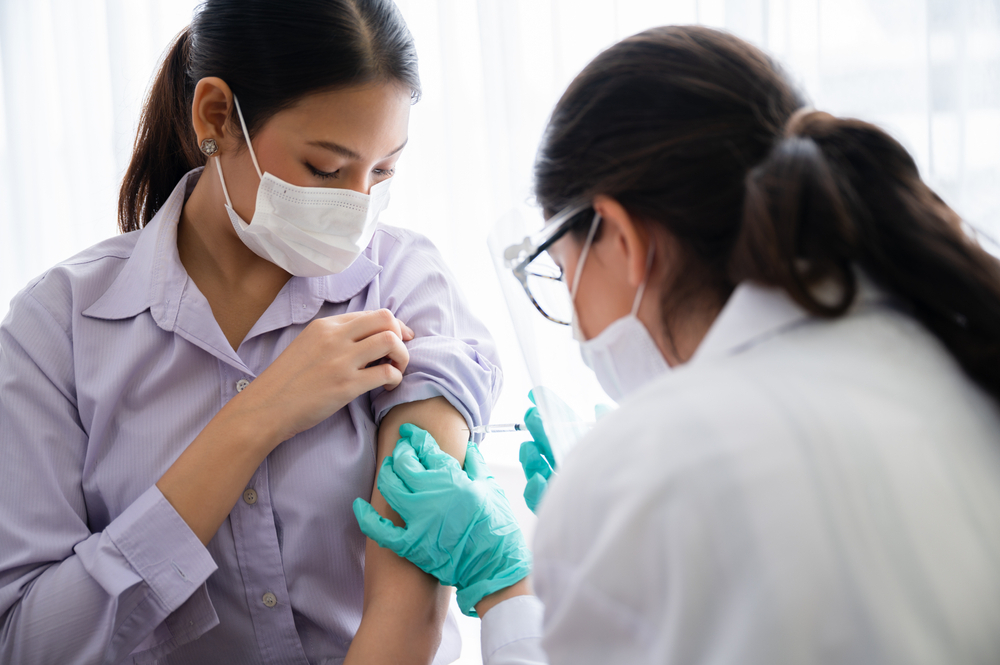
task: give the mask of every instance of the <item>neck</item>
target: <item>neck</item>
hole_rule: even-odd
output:
[[[650,285],[636,314],[649,331],[668,365],[675,367],[686,362],[692,357],[722,309],[723,303],[712,297],[705,296],[693,297],[673,307],[669,317],[663,315],[661,293]]]
[[[287,272],[251,251],[238,237],[229,218],[217,171],[210,160],[183,209],[178,227],[178,250],[181,261],[189,275],[203,291],[205,281],[227,290],[235,290],[253,285],[255,289],[277,292],[291,276]]]

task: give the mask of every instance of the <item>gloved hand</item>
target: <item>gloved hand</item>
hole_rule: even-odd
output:
[[[535,406],[528,409],[525,415],[525,424],[534,439],[521,443],[519,457],[527,482],[523,495],[526,503],[531,511],[537,513],[537,507],[547,489],[549,480],[555,472],[556,464],[549,440],[543,425],[541,414],[537,406],[536,391],[550,413],[559,421],[560,426],[572,428],[573,435],[577,438],[583,436],[589,425],[581,420],[570,406],[557,396],[555,392],[540,385],[529,392],[528,397]],[[601,403],[594,406],[595,418],[599,419],[613,409]]]
[[[454,458],[442,451],[429,433],[411,424],[400,426],[401,437],[392,455],[385,459],[378,474],[378,489],[389,504],[405,521],[406,527],[398,527],[379,515],[369,503],[359,498],[354,501],[353,509],[362,531],[371,539],[410,561],[445,585],[456,586],[458,606],[467,616],[476,616],[474,607],[483,597],[514,584],[530,573],[532,557],[504,494],[491,475],[476,445],[469,442],[464,470]]]
[[[548,481],[555,469],[555,462],[550,443],[543,426],[542,419],[537,406],[533,406],[525,413],[525,424],[534,439],[521,443],[519,454],[519,460],[522,466],[527,482],[523,493],[524,499],[529,509],[535,513],[543,495],[547,489]],[[533,390],[527,395],[533,404],[537,404]],[[557,400],[554,395],[550,396]]]

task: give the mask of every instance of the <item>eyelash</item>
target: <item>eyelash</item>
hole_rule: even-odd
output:
[[[317,169],[310,164],[306,163],[306,165],[311,172],[316,176],[325,179],[338,177],[339,170],[332,172],[324,172]],[[394,169],[374,169],[373,172],[380,177],[391,177],[394,173]]]

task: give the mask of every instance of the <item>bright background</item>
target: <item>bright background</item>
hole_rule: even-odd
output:
[[[413,108],[409,144],[400,162],[385,222],[416,229],[431,237],[450,263],[474,309],[497,337],[506,371],[506,388],[493,421],[518,420],[527,405],[528,379],[484,243],[493,222],[514,205],[530,201],[531,162],[549,111],[573,76],[604,47],[647,27],[672,23],[700,23],[733,31],[776,56],[820,110],[872,120],[886,128],[913,153],[925,178],[974,227],[988,236],[1000,235],[1000,0],[397,0],[415,38],[421,62],[423,100]],[[0,317],[5,316],[10,299],[33,275],[116,232],[116,195],[130,152],[143,97],[165,47],[192,16],[194,0],[0,0]],[[518,437],[495,435],[483,449],[517,506],[522,483],[516,464]],[[477,622],[462,620],[467,643],[461,663],[479,663]],[[529,512],[519,513],[529,533],[534,525]]]

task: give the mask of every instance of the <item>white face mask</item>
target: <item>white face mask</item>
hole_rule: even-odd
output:
[[[600,221],[600,216],[596,214],[577,264],[571,291],[571,300],[574,304],[573,325],[574,338],[578,341],[584,363],[595,372],[598,381],[606,393],[617,402],[643,385],[667,372],[670,368],[648,330],[636,315],[639,308],[651,267],[654,254],[654,245],[650,243],[645,276],[637,291],[630,314],[613,322],[595,338],[586,341],[581,331],[575,309],[575,300],[584,264]]]
[[[376,228],[378,215],[388,205],[390,178],[372,186],[368,195],[351,190],[317,187],[301,187],[284,182],[270,173],[261,173],[238,102],[234,95],[234,100],[242,128],[253,162],[261,181],[257,192],[255,212],[249,225],[234,210],[226,187],[219,158],[215,160],[226,201],[226,208],[237,235],[256,254],[296,276],[313,277],[339,273],[351,265],[367,246]]]

